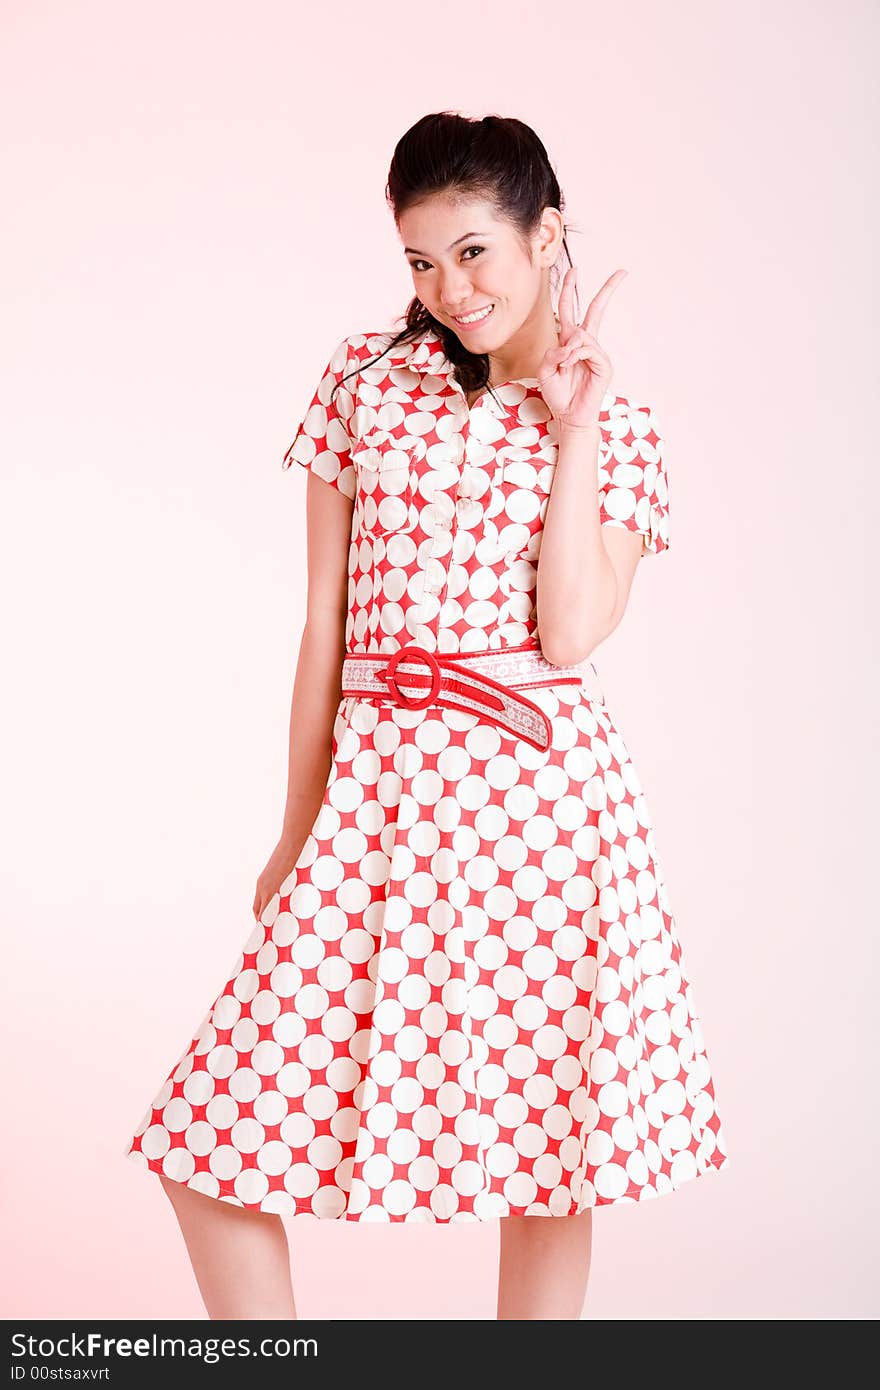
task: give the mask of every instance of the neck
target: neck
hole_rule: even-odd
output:
[[[541,360],[548,349],[555,348],[558,344],[559,324],[548,299],[520,328],[498,351],[489,353],[490,384],[494,385],[526,378],[536,378]]]

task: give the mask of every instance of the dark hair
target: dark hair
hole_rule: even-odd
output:
[[[453,112],[444,111],[423,116],[397,141],[389,171],[385,195],[396,221],[410,207],[435,193],[448,192],[463,196],[481,197],[492,204],[496,212],[513,223],[526,246],[526,240],[536,229],[544,209],[549,206],[563,212],[564,198],[544,145],[532,128],[515,118],[492,115],[472,119]],[[436,319],[416,296],[411,299],[404,316],[405,326],[373,361],[359,366],[371,365],[397,344],[414,341],[430,328],[439,335],[447,358],[454,364],[456,380],[468,392],[486,388],[489,378],[488,355],[471,353],[451,329]],[[570,266],[573,262],[563,233],[562,243]]]

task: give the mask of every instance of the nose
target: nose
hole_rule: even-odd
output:
[[[465,275],[458,274],[445,280],[441,287],[440,301],[444,311],[452,315],[466,310],[473,298],[473,290],[469,278]]]

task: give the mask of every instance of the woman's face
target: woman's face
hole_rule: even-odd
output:
[[[536,313],[549,307],[549,294],[546,289],[548,269],[556,261],[564,229],[559,211],[545,208],[540,226],[528,243],[532,257],[511,222],[498,218],[488,202],[470,197],[456,199],[448,194],[436,194],[401,214],[398,226],[417,296],[435,318],[452,329],[468,349],[477,354],[494,352],[516,334]]]

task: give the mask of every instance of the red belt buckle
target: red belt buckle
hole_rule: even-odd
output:
[[[422,647],[415,645],[410,645],[401,648],[394,652],[383,674],[391,692],[398,704],[404,707],[414,709],[424,708],[434,700],[440,688],[442,674],[440,666],[434,655]],[[431,671],[432,680],[431,687],[425,696],[414,699],[404,694],[395,680],[395,671],[401,660],[423,659]]]

